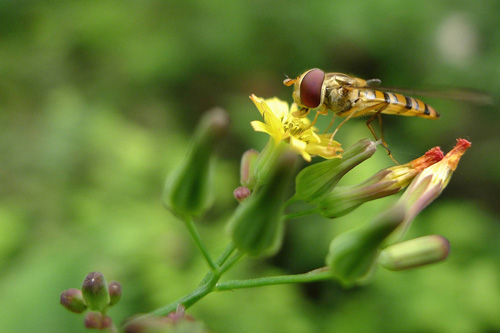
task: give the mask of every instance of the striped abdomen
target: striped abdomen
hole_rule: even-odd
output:
[[[388,103],[386,108],[381,112],[387,114],[393,114],[405,116],[415,116],[425,118],[433,118],[435,119],[440,117],[439,113],[432,108],[432,107],[418,99],[402,95],[397,93],[377,91],[378,90],[359,90],[360,100],[368,104],[373,105],[377,102],[382,103]]]

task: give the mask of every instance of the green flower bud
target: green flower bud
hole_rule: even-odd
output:
[[[253,165],[254,171],[253,171],[255,186],[260,186],[268,183],[270,175],[272,175],[272,173],[279,157],[285,152],[290,150],[290,145],[283,141],[278,142],[277,144],[274,140],[270,139],[265,146],[259,154]]]
[[[182,162],[171,174],[167,180],[163,197],[163,201],[166,207],[176,214],[181,216],[188,215],[198,216],[208,209],[213,202],[214,188],[213,165],[212,151],[216,142],[225,132],[229,124],[229,117],[222,109],[216,108],[206,113],[202,119],[195,133],[185,158]]]
[[[287,192],[287,186],[294,172],[296,161],[296,154],[289,152],[284,152],[276,161],[276,163],[271,170],[267,183],[254,190],[253,194],[241,204],[238,207],[233,215],[229,224],[229,230],[234,243],[239,250],[254,256],[273,254],[279,247],[282,240],[284,224],[284,218],[283,213],[285,196]]]
[[[111,318],[99,312],[89,312],[85,317],[84,324],[86,328],[93,329],[97,329],[101,330],[110,328],[113,326]]]
[[[424,155],[408,163],[384,169],[360,184],[353,186],[337,186],[329,193],[324,196],[318,203],[319,212],[325,217],[330,218],[334,218],[346,215],[364,203],[373,200],[395,194],[405,187],[423,170],[429,166],[439,161],[443,158],[443,154],[438,146],[430,150]]]
[[[95,310],[100,312],[104,312],[108,306],[110,301],[110,297],[108,289],[108,285],[104,276],[101,272],[90,272],[86,277],[82,285],[81,291],[86,304],[91,310]]]
[[[73,288],[63,291],[60,296],[60,303],[67,309],[72,312],[76,313],[80,313],[84,312],[87,308],[83,298],[81,290]]]
[[[122,294],[121,284],[117,281],[113,281],[108,284],[108,287],[110,298],[109,306],[112,306],[119,302],[121,298]]]
[[[259,152],[253,149],[250,149],[244,153],[241,160],[240,169],[240,182],[242,186],[247,188],[251,190],[255,185],[256,181],[255,174],[255,167],[259,156]]]
[[[347,149],[342,155],[342,159],[332,159],[323,161],[307,167],[300,172],[296,178],[296,189],[295,198],[309,202],[314,202],[319,200],[333,189],[344,175],[353,168],[373,155],[376,150],[377,143],[364,138]]]
[[[443,237],[438,235],[430,235],[399,243],[388,247],[382,250],[378,259],[379,264],[380,264],[387,269],[395,271],[409,269],[438,262],[439,262],[447,258],[450,248],[449,241]]]
[[[339,235],[331,242],[326,262],[330,268],[334,277],[347,286],[351,285],[362,279],[370,273],[375,263],[379,253],[379,247],[386,237],[404,221],[404,207],[397,205],[377,217],[370,223],[357,229],[349,231]]]

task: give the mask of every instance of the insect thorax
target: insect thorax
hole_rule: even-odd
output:
[[[324,103],[325,103],[326,107],[335,113],[341,113],[350,110],[352,107],[354,102],[350,95],[353,91],[338,87],[340,88],[331,89],[327,88],[326,91]]]
[[[352,95],[353,90],[344,88],[344,86],[351,86],[356,84],[353,78],[343,74],[337,73],[328,73],[325,79],[326,92],[325,95],[324,103],[326,107],[335,113],[341,113],[351,109],[355,101],[355,96]]]

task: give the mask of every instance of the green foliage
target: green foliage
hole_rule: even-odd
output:
[[[75,286],[88,272],[98,270],[122,283],[123,299],[108,312],[117,323],[131,314],[155,309],[195,288],[207,266],[194,251],[184,227],[161,207],[160,197],[165,177],[185,154],[190,136],[201,113],[217,104],[231,112],[234,130],[216,171],[217,199],[206,224],[199,226],[211,248],[221,251],[229,237],[220,231],[227,218],[225,212],[236,205],[231,193],[238,184],[238,163],[242,151],[250,148],[261,149],[259,134],[252,134],[248,121],[259,117],[247,97],[251,92],[264,97],[277,95],[291,102],[291,91],[281,85],[284,73],[292,77],[312,67],[380,78],[384,85],[409,87],[464,86],[498,93],[500,86],[498,67],[500,40],[498,21],[500,3],[463,1],[452,2],[337,1],[295,4],[288,2],[161,1],[125,2],[116,0],[83,2],[61,0],[45,2],[5,1],[0,4],[0,152],[0,303],[2,332],[83,332],[82,318],[62,310],[57,299],[61,291]],[[441,199],[415,220],[411,230],[414,236],[431,233],[442,234],[451,241],[451,255],[445,263],[408,272],[390,273],[380,270],[373,284],[360,290],[341,291],[333,282],[310,287],[284,286],[217,294],[192,308],[192,313],[214,332],[295,332],[395,332],[407,331],[468,332],[500,330],[498,245],[500,180],[498,152],[500,114],[497,109],[453,102],[429,101],[443,116],[440,121],[384,116],[384,135],[396,158],[405,162],[438,144],[448,149],[460,135],[470,138],[473,145]],[[327,224],[319,216],[294,222],[285,234],[285,247],[274,261],[245,264],[228,275],[242,276],[305,271],[324,259],[331,236],[373,216],[386,202],[366,204],[351,215]],[[369,134],[362,121],[350,120],[335,138],[346,147]],[[359,181],[391,163],[382,150],[350,176]],[[454,19],[476,40],[463,51],[463,43],[439,37],[454,32]],[[318,125],[329,124],[330,117],[321,117]]]

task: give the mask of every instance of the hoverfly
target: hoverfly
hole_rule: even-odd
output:
[[[341,126],[352,117],[371,116],[366,123],[373,136],[378,139],[370,123],[377,118],[381,121],[380,114],[392,114],[406,116],[413,116],[431,119],[437,119],[441,116],[429,105],[418,99],[390,91],[396,90],[379,87],[381,81],[377,79],[366,80],[340,73],[328,73],[316,68],[307,71],[295,79],[286,78],[283,82],[286,86],[294,85],[293,98],[299,109],[294,115],[298,117],[305,117],[313,109],[318,109],[311,126],[316,122],[319,114],[326,115],[329,109],[335,114],[329,127],[334,123],[335,116],[346,117],[332,134],[332,139]],[[479,93],[468,92],[464,99],[480,102],[488,97]],[[381,140],[390,157],[395,161],[383,137],[383,133],[381,128]],[[439,95],[446,98],[455,97],[454,94],[444,94]],[[435,95],[431,93],[425,95]]]

